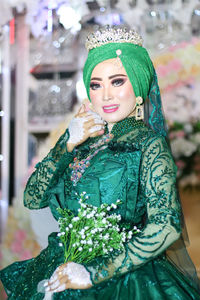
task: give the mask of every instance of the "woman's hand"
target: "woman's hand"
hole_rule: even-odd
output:
[[[59,292],[63,291],[67,289],[87,289],[91,287],[92,287],[92,283],[90,279],[90,275],[88,271],[85,268],[85,267],[80,264],[78,264],[73,262],[70,262],[63,264],[57,268],[46,285],[45,289],[47,293],[48,292],[53,292],[51,293]]]
[[[67,148],[68,152],[70,152],[77,146],[81,144],[86,141],[89,137],[95,137],[103,134],[104,132],[104,127],[105,125],[103,120],[99,115],[92,111],[86,111],[86,108],[84,104],[83,104],[78,112],[75,116],[71,121],[68,128],[70,136],[68,141],[67,144]]]

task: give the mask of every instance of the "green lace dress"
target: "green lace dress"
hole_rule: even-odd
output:
[[[100,257],[85,266],[90,273],[93,287],[86,290],[67,290],[53,295],[53,299],[112,300],[136,300],[163,299],[172,300],[200,299],[197,289],[166,257],[165,250],[181,235],[181,211],[175,185],[176,181],[176,168],[167,145],[165,139],[146,127],[143,122],[130,118],[118,122],[112,129],[113,138],[108,132],[103,137],[90,139],[71,153],[66,152],[66,143],[69,137],[68,129],[42,162],[36,165],[36,169],[27,183],[24,200],[25,206],[31,209],[39,209],[49,206],[55,218],[59,217],[57,207],[68,207],[76,213],[79,207],[76,194],[85,191],[89,197],[87,202],[98,207],[102,203],[112,203],[121,198],[123,204],[117,209],[122,217],[122,221],[132,226],[137,225],[142,230],[126,244],[124,252],[119,255],[112,255],[108,258]],[[49,245],[35,258],[15,263],[0,271],[0,276],[10,300],[17,300],[44,299],[44,294],[38,291],[37,287],[39,282],[45,279],[49,279],[57,267],[63,263],[63,249],[59,245],[59,239],[56,232],[49,235]]]

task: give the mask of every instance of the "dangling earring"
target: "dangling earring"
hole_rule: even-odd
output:
[[[139,97],[136,98],[136,116],[135,114],[136,120],[143,120],[144,118],[144,111],[143,98],[139,96]]]

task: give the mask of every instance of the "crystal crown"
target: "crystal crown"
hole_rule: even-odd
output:
[[[143,42],[143,40],[141,36],[134,30],[133,29],[129,30],[128,29],[124,27],[125,28],[106,27],[98,30],[96,32],[89,34],[86,40],[85,46],[88,51],[89,51],[94,48],[107,44],[112,43],[131,43],[137,45],[142,46]]]

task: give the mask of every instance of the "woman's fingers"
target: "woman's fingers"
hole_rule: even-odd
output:
[[[90,134],[91,133],[93,133],[98,131],[103,130],[103,129],[102,125],[96,125],[92,127],[89,129]]]
[[[86,112],[86,109],[85,104],[82,104],[78,112],[78,114]]]
[[[67,287],[67,283],[64,283],[58,287],[54,292],[60,292],[65,290],[69,287]]]
[[[96,137],[104,134],[104,130],[100,130],[102,131],[98,131],[90,135],[90,137]]]
[[[55,291],[62,286],[63,288],[64,284],[65,286],[68,280],[68,276],[65,274],[66,275],[61,274],[63,275],[58,275],[56,280],[54,277],[55,280],[53,281],[49,281],[47,287],[44,289],[47,291],[57,292]],[[65,287],[64,289],[66,289]]]

